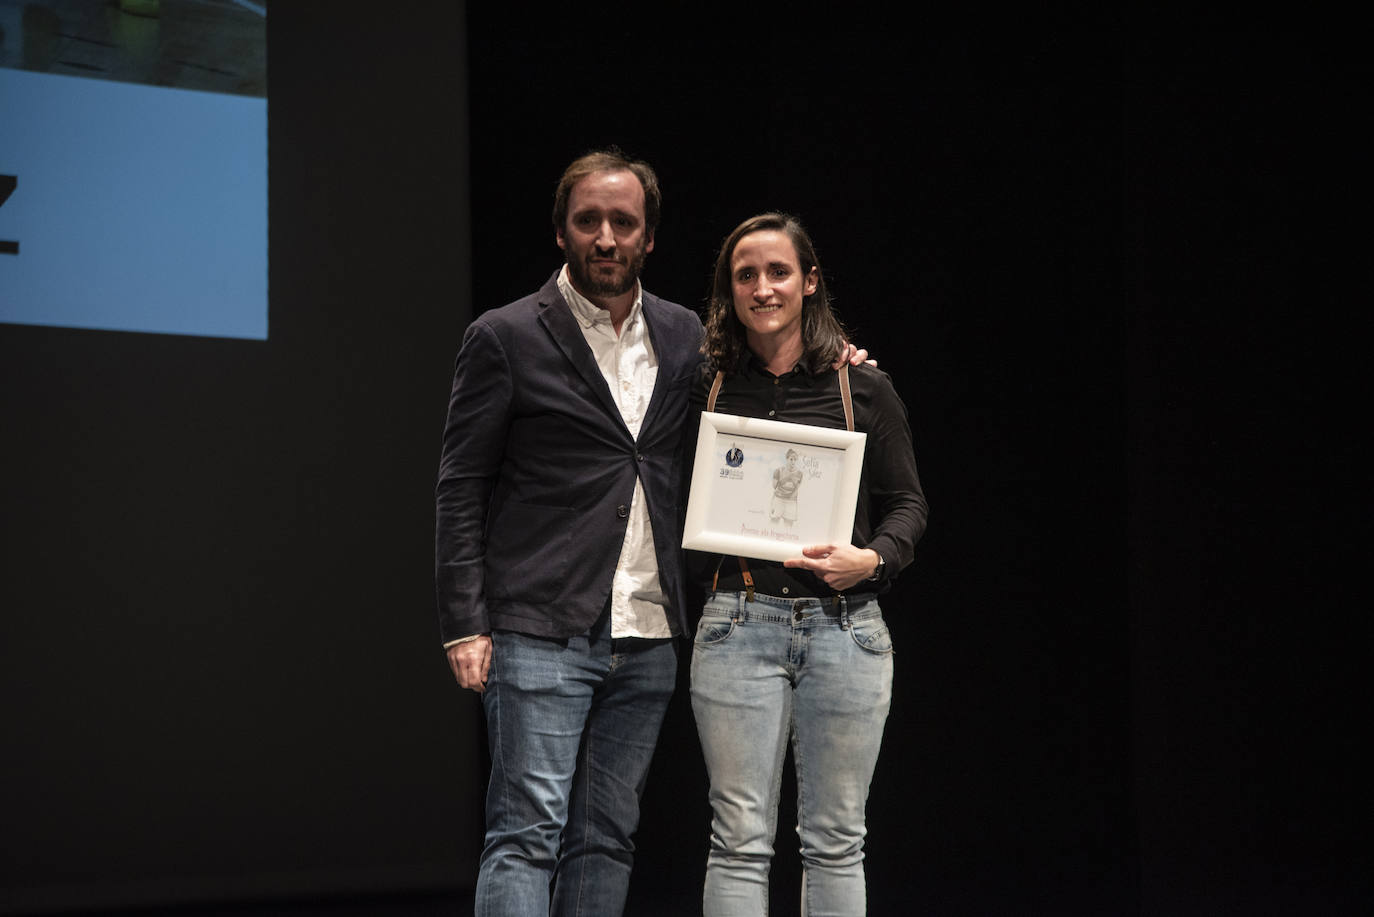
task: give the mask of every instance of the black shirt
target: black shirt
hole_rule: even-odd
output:
[[[878,582],[863,581],[844,592],[852,594],[886,592],[889,580],[913,560],[914,546],[925,530],[928,508],[917,473],[906,409],[886,373],[865,364],[849,368],[856,431],[867,433],[852,539],[854,546],[876,550],[886,564]],[[846,425],[837,371],[828,369],[813,376],[800,366],[781,376],[774,376],[751,353],[734,373],[727,373],[716,401],[715,412],[841,429]],[[750,558],[746,561],[758,592],[778,596],[829,596],[835,592],[810,571],[784,567],[781,563]],[[713,575],[719,568],[718,590],[743,591],[745,586],[737,559],[689,550],[688,570],[709,591]],[[709,375],[691,391],[690,416],[696,423],[705,407],[712,379]],[[695,447],[696,437],[694,429],[686,441]]]

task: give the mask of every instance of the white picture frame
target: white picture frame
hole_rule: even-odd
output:
[[[684,548],[777,561],[800,556],[804,545],[851,542],[866,438],[863,433],[709,412],[702,412],[683,535]]]

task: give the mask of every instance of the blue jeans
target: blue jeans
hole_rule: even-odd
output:
[[[756,594],[750,603],[742,593],[716,593],[708,599],[695,639],[691,667],[691,699],[709,775],[713,818],[704,894],[705,917],[765,914],[784,754],[790,738],[797,780],[798,830],[803,868],[803,915],[863,915],[867,909],[863,856],[866,801],[890,704],[893,666],[892,645],[877,602],[792,599]]]
[[[484,697],[492,765],[486,808],[487,829],[475,897],[477,917],[602,917],[622,914],[627,893],[640,797],[665,711],[675,685],[676,650],[671,640],[612,639],[606,614],[587,633],[565,640],[543,639],[510,632],[494,632],[492,664]]]

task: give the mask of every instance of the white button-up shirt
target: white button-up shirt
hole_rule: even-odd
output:
[[[558,287],[584,335],[631,435],[637,439],[653,391],[659,368],[642,313],[642,288],[637,285],[632,307],[617,336],[609,312],[586,299],[571,285],[566,264],[557,278]],[[672,636],[666,608],[668,600],[660,586],[652,528],[641,481],[636,479],[625,536],[613,581],[611,595],[611,637],[665,638]]]

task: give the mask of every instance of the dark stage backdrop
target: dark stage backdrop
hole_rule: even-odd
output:
[[[1367,335],[1351,334],[1352,315],[1371,299],[1362,250],[1368,166],[1351,134],[1358,86],[1368,74],[1362,55],[1344,41],[1262,32],[1220,41],[1213,34],[1129,43],[1123,111],[1127,356],[1131,736],[1142,914],[1199,917],[1214,915],[1360,914],[1374,907],[1366,823],[1368,758],[1361,735],[1367,717],[1369,640],[1359,610],[1369,606],[1365,555],[1370,543],[1368,457],[1348,396],[1367,390]]]
[[[426,4],[357,20],[274,9],[270,24],[271,338],[252,343],[1,326],[5,507],[3,695],[6,752],[0,760],[4,903],[113,903],[460,887],[473,881],[484,761],[476,698],[457,692],[438,652],[431,585],[432,487],[452,357],[468,317],[534,289],[560,262],[547,214],[558,170],[586,148],[615,142],[659,167],[666,203],[645,286],[689,306],[701,304],[716,244],[742,218],[766,207],[793,210],[810,225],[842,316],[906,398],[932,516],[928,535],[885,606],[898,651],[894,707],[869,806],[872,914],[1250,914],[1348,911],[1358,880],[1351,851],[1329,839],[1352,774],[1333,765],[1345,739],[1316,724],[1301,732],[1305,758],[1273,763],[1302,713],[1340,692],[1294,670],[1323,644],[1308,632],[1289,658],[1274,585],[1291,601],[1314,567],[1274,578],[1267,477],[1282,464],[1257,430],[1307,401],[1230,334],[1242,315],[1257,346],[1301,277],[1284,258],[1308,196],[1293,191],[1302,103],[1346,81],[1345,59],[1280,42],[1154,43],[1106,35],[930,40],[833,24],[721,30],[701,23],[534,26],[514,15]],[[690,710],[678,692],[648,787],[630,914],[689,913],[701,890],[709,814]],[[775,913],[795,913],[799,873],[786,798],[773,877]],[[1219,362],[1263,380],[1257,395],[1217,367]],[[1267,64],[1280,45],[1294,63],[1279,76]],[[1307,505],[1307,490],[1278,501],[1289,513]]]

